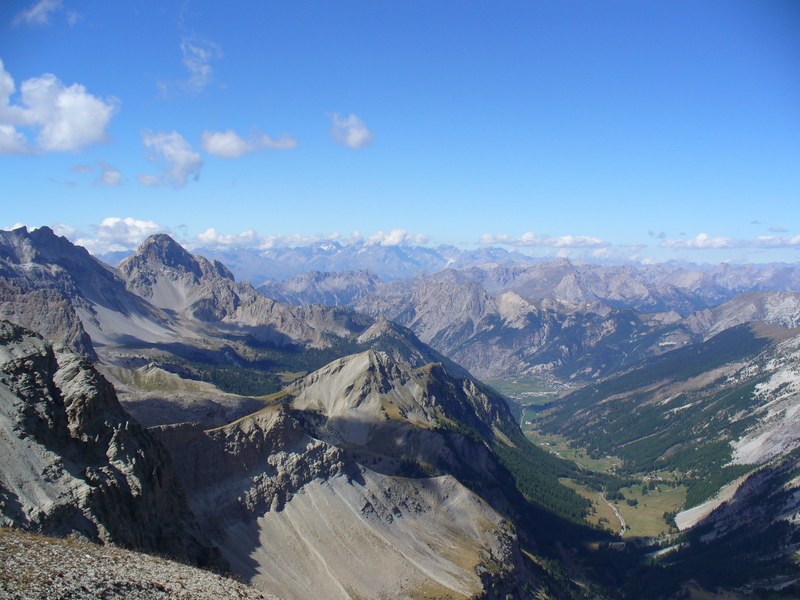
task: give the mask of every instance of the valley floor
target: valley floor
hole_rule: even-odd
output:
[[[686,487],[676,482],[677,473],[668,472],[626,475],[627,484],[611,495],[599,490],[579,478],[561,478],[562,483],[590,501],[592,505],[586,518],[589,524],[614,532],[625,538],[656,538],[677,532],[672,517],[683,509],[686,501]],[[510,384],[493,383],[497,389],[502,389],[522,406],[521,426],[526,436],[538,446],[553,455],[570,461],[579,466],[582,472],[589,474],[614,475],[623,462],[618,458],[611,456],[593,458],[562,436],[541,433],[536,426],[536,413],[544,404],[558,400],[559,390],[548,386],[540,380],[529,380],[519,379]]]

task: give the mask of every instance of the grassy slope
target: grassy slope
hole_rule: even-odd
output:
[[[725,467],[731,457],[730,440],[738,436],[752,422],[752,417],[740,416],[747,411],[757,379],[736,383],[712,380],[696,389],[678,393],[659,402],[651,402],[657,387],[668,390],[670,385],[683,382],[730,363],[754,359],[767,345],[769,340],[757,337],[748,326],[727,331],[702,344],[676,350],[648,362],[639,369],[579,390],[565,397],[552,412],[536,423],[543,432],[562,435],[576,445],[587,449],[591,457],[617,456],[625,462],[620,472],[626,475],[664,470],[681,473],[688,488],[687,503],[693,505],[709,497],[724,484],[749,470],[747,466]]]

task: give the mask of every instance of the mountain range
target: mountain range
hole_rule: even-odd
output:
[[[182,535],[209,541],[220,562],[253,584],[297,598],[314,592],[329,597],[367,596],[374,592],[460,596],[557,586],[552,575],[523,557],[514,515],[528,504],[493,445],[519,429],[505,402],[456,364],[420,342],[410,331],[382,319],[374,320],[344,308],[302,307],[280,304],[237,282],[221,264],[189,254],[167,236],[153,236],[115,271],[49,231],[19,229],[5,235],[4,273],[26,293],[8,297],[2,305],[3,315],[25,316],[18,305],[34,302],[37,290],[49,289],[79,320],[81,339],[89,340],[98,369],[90,368],[92,385],[83,395],[105,394],[112,405],[117,402],[113,381],[129,414],[142,414],[151,427],[142,433],[157,438],[152,450],[136,443],[145,459],[121,459],[106,451],[116,462],[147,466],[152,454],[179,474],[175,492],[145,492],[148,500],[166,494],[189,501],[181,510],[188,521],[172,520]],[[30,464],[25,432],[11,426],[7,434],[18,445],[3,468],[6,523],[43,532],[49,529],[19,514],[36,514],[45,497],[24,495],[36,470],[20,470],[15,463]],[[224,367],[236,375],[251,370],[295,382],[270,396],[225,393],[214,384]],[[67,396],[54,373],[25,362],[9,381],[6,401],[25,413],[40,396],[15,395],[20,377],[41,380],[57,405]],[[48,520],[54,533],[74,531],[92,539],[153,551],[168,551],[170,547],[85,532],[58,510]],[[339,539],[353,539],[353,558],[343,562],[340,543],[317,543],[324,523],[339,526]],[[51,327],[50,342],[77,358],[73,329]],[[134,501],[144,484],[126,484],[117,504]],[[36,339],[41,353],[56,352],[36,335],[8,325],[14,335]],[[48,467],[59,482],[70,469],[55,456]],[[63,450],[74,460],[93,461],[88,449]],[[66,483],[48,495],[69,500],[74,484]],[[158,531],[158,520],[146,528],[139,517],[126,525],[133,530]],[[298,574],[326,565],[298,587]],[[116,429],[135,426],[107,424],[108,435],[117,440]],[[545,475],[549,486],[560,488],[557,478]],[[201,381],[207,373],[217,374],[215,381]],[[92,479],[85,485],[106,485]]]
[[[564,260],[533,265],[490,266],[445,269],[435,273],[384,283],[368,278],[365,273],[311,273],[260,286],[258,291],[286,302],[305,304],[312,302],[350,306],[363,314],[382,316],[411,328],[420,339],[466,367],[477,376],[486,378],[533,376],[567,381],[586,381],[631,367],[646,358],[691,343],[698,342],[733,325],[756,320],[794,328],[800,321],[800,272],[792,266],[724,266],[703,271],[657,267],[641,268],[576,265]]]
[[[573,262],[567,259],[535,257],[498,247],[488,246],[476,249],[464,249],[449,245],[433,246],[407,244],[390,246],[367,242],[341,243],[333,239],[316,244],[264,248],[193,246],[192,253],[222,262],[239,280],[251,282],[255,286],[278,285],[299,275],[302,280],[315,271],[329,278],[332,274],[365,271],[385,282],[408,279],[449,269],[470,272],[492,292],[517,286],[528,287],[534,300],[550,296],[560,284],[565,292],[571,287],[583,296],[621,300],[627,305],[638,301],[637,310],[665,310],[665,300],[680,307],[682,294],[687,294],[685,305],[689,311],[699,308],[698,300],[705,302],[705,306],[715,305],[745,291],[796,290],[800,277],[795,264],[744,264],[724,263],[717,265],[671,262],[650,265],[635,263],[626,264]],[[100,254],[96,257],[115,267],[133,251]],[[309,289],[294,287],[297,293],[312,292],[314,284],[311,280]]]
[[[259,288],[237,280],[235,263],[188,251],[165,234],[154,235],[113,268],[46,228],[0,232],[0,398],[3,456],[0,483],[1,524],[56,535],[74,535],[225,570],[265,592],[286,598],[447,597],[669,597],[721,588],[735,594],[758,590],[792,595],[800,578],[792,556],[798,542],[798,341],[800,272],[794,266],[617,267],[536,261],[509,252],[340,245],[247,255],[253,268],[268,256],[273,269],[260,271]],[[593,515],[605,503],[619,513],[635,509],[634,488],[684,499],[665,518],[675,530],[667,536],[619,537]],[[539,407],[521,407],[474,376],[509,382],[523,375],[568,388]],[[721,552],[739,567],[733,575],[718,566]],[[370,270],[381,259],[386,271]]]

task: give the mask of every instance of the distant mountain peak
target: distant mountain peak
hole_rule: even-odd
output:
[[[222,263],[192,254],[167,234],[159,233],[150,236],[142,243],[134,254],[120,262],[119,267],[120,272],[129,280],[138,272],[155,270],[160,271],[166,270],[192,274],[198,281],[206,277],[220,277],[233,280],[233,275]]]
[[[137,259],[143,259],[149,262],[159,262],[166,266],[195,272],[199,277],[201,274],[198,263],[194,256],[186,250],[171,237],[163,233],[150,236],[141,244],[134,255],[124,262],[131,262]]]

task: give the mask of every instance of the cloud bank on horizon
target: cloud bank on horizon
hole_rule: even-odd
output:
[[[569,7],[512,2],[502,7],[474,7],[448,0],[433,6],[338,6],[237,6],[224,9],[206,0],[190,0],[175,8],[148,1],[133,6],[79,4],[70,0],[34,0],[9,10],[0,41],[0,174],[12,203],[6,222],[53,226],[96,252],[126,251],[152,231],[179,231],[190,244],[258,248],[334,241],[364,244],[498,246],[529,254],[603,260],[664,260],[702,256],[711,261],[797,261],[800,237],[795,229],[799,196],[800,76],[791,58],[800,52],[800,10],[787,6],[730,6],[719,2],[651,7],[633,3],[601,8],[588,1]],[[367,231],[344,235],[317,231]]]
[[[62,235],[98,256],[132,252],[149,236],[158,233],[171,234],[188,249],[235,250],[251,250],[262,251],[280,248],[309,247],[329,244],[395,247],[442,247],[424,233],[414,233],[398,228],[366,235],[356,231],[346,234],[335,232],[324,234],[263,234],[251,228],[236,234],[222,233],[211,227],[191,237],[186,237],[184,227],[172,228],[151,220],[128,217],[106,217],[86,231],[64,222],[49,225],[58,235]],[[524,254],[555,258],[568,258],[591,262],[631,262],[651,265],[654,261],[642,253],[643,245],[614,246],[597,238],[567,235],[558,237],[543,236],[528,232],[518,237],[504,235],[484,234],[474,247],[492,248],[500,247]],[[737,240],[700,234],[692,239],[660,239],[660,247],[695,250],[746,249],[800,249],[800,236],[784,236],[766,235],[747,240]],[[686,255],[687,262],[715,262],[705,260],[700,252]],[[16,223],[3,229],[10,230],[23,226],[34,229],[38,226]]]

